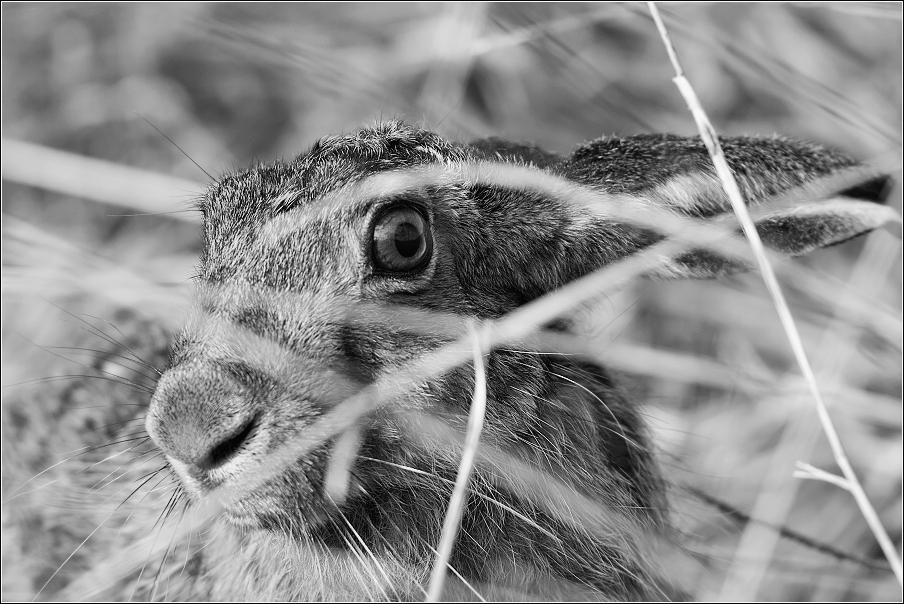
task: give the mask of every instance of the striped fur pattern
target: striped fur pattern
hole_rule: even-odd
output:
[[[192,571],[180,578],[182,596],[209,599],[422,599],[461,454],[459,446],[475,384],[470,362],[438,373],[332,430],[323,431],[323,420],[367,385],[385,381],[463,334],[455,318],[497,319],[592,271],[617,263],[664,238],[654,230],[602,214],[544,189],[463,177],[463,166],[508,166],[533,177],[554,178],[600,194],[694,218],[716,218],[729,210],[700,140],[664,135],[598,139],[563,159],[533,147],[493,139],[464,146],[396,121],[347,135],[328,137],[292,161],[268,164],[224,177],[210,188],[202,202],[204,249],[197,275],[198,292],[190,320],[173,341],[170,365],[158,382],[145,426],[193,505],[218,505],[206,546],[192,556]],[[449,599],[498,598],[659,599],[681,594],[661,579],[655,554],[671,542],[665,486],[642,417],[607,369],[575,355],[543,354],[511,342],[487,354],[487,414],[482,442],[489,453],[477,467],[450,565]],[[751,205],[829,175],[857,168],[853,160],[819,147],[778,139],[725,138],[725,152]],[[872,179],[826,210],[781,209],[760,219],[764,238],[779,250],[795,255],[875,229],[884,219],[878,202],[884,179]],[[408,271],[380,269],[374,258],[375,222],[397,207],[414,209],[429,230],[430,250],[424,263]],[[743,267],[735,261],[702,249],[663,259],[661,275],[714,277]],[[505,477],[505,459],[596,506],[595,521],[583,522],[580,513],[530,494],[531,478]],[[372,186],[375,177],[399,175],[399,186]],[[565,317],[546,327],[567,335],[572,328]],[[405,322],[410,316],[437,316],[434,326]],[[396,309],[398,321],[379,321],[381,309]],[[352,452],[346,465],[333,463],[342,449]],[[339,492],[326,486],[338,476]]]

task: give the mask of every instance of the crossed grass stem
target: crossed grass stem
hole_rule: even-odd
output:
[[[612,218],[659,231],[665,238],[628,258],[598,270],[526,305],[495,321],[485,323],[488,350],[500,346],[516,346],[536,333],[539,328],[591,300],[661,266],[662,262],[692,248],[707,247],[729,258],[749,262],[754,256],[728,224],[709,224],[652,207],[636,208],[636,201],[603,194],[536,170],[478,163],[376,175],[354,184],[339,195],[322,200],[322,204],[348,203],[355,197],[410,189],[462,179],[501,186],[531,187]],[[196,521],[182,526],[199,527],[224,504],[257,487],[316,446],[351,429],[361,418],[418,385],[473,359],[469,335],[426,355],[407,369],[366,387],[313,422],[299,439],[285,445],[275,453],[266,469],[240,489],[222,489],[212,495],[213,503],[199,507]],[[546,477],[524,463],[487,448],[484,456],[492,466],[509,468],[514,474],[500,479],[558,517],[565,508],[571,518],[575,509],[584,510],[580,515],[593,527],[607,511],[564,485],[555,485],[567,495],[536,490],[537,484],[545,484]],[[304,222],[304,215],[294,215],[291,220],[276,220],[270,233],[276,239],[298,229]],[[458,432],[446,426],[447,440],[460,443]],[[864,172],[848,175],[849,183],[865,178]],[[408,308],[400,312],[392,321],[405,320]],[[329,209],[313,207],[305,211],[315,213]],[[563,498],[569,503],[562,509]]]
[[[516,344],[537,328],[591,299],[643,273],[655,270],[665,258],[672,258],[691,247],[705,246],[731,258],[749,262],[751,254],[746,246],[729,235],[733,230],[728,223],[712,225],[647,206],[637,209],[636,200],[601,194],[540,171],[496,164],[477,163],[451,165],[378,175],[363,180],[340,192],[343,199],[367,197],[393,190],[400,191],[432,185],[465,181],[507,187],[528,187],[584,207],[610,218],[653,229],[668,237],[634,256],[565,286],[553,294],[516,310],[493,326],[494,340],[493,345]],[[393,395],[384,395],[378,388],[372,392],[363,391],[320,420],[322,424],[336,423],[339,427],[323,433],[332,436],[348,428],[347,422],[336,421],[340,409],[351,409],[352,423],[372,407],[379,406]],[[468,360],[467,355],[454,355],[451,359],[436,364],[427,359],[423,366],[435,368],[406,380],[410,387]],[[280,238],[299,228],[305,216],[296,214],[281,220],[277,219],[269,230],[269,239]],[[339,196],[332,196],[320,202],[326,206],[306,208],[305,212],[331,211]],[[864,171],[855,171],[841,179],[835,176],[834,181],[854,182],[864,178]],[[758,212],[768,212],[772,206],[767,201]],[[315,432],[325,426],[316,424],[310,427]],[[366,403],[356,410],[355,400]],[[274,474],[279,472],[283,466],[276,463]],[[298,457],[293,453],[287,456],[290,461]]]
[[[655,2],[647,2],[676,74],[674,82],[687,102],[734,212],[750,245],[801,372],[811,392],[822,429],[830,444],[834,458],[844,477],[842,483],[837,479],[829,481],[836,484],[844,484],[851,493],[891,566],[899,584],[904,586],[904,573],[900,557],[862,486],[849,460],[834,423],[822,396],[795,322],[759,235],[750,215],[733,173],[727,163],[712,125],[682,67]],[[733,586],[727,586],[728,593],[722,594],[730,597],[740,595],[732,591]],[[818,473],[811,473],[813,479],[826,479]]]

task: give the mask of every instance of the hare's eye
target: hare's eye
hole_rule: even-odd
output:
[[[432,253],[432,239],[429,225],[425,217],[417,210],[409,206],[392,206],[379,215],[374,225],[372,246],[373,263],[378,270],[401,273],[416,271],[426,265]]]

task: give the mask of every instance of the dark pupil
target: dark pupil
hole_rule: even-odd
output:
[[[420,233],[416,227],[410,223],[406,222],[398,226],[395,231],[394,240],[396,248],[400,255],[407,258],[415,255],[420,248],[421,238]]]

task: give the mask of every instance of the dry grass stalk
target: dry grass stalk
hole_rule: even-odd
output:
[[[352,97],[360,99],[365,97],[363,91],[367,91],[368,107],[368,112],[373,111],[372,107],[380,106],[381,112],[384,105],[388,108],[386,113],[401,112],[405,113],[406,109],[397,109],[398,104],[394,102],[394,96],[399,87],[394,85],[396,80],[386,76],[381,71],[372,69],[368,64],[358,61],[359,55],[354,54],[354,48],[326,48],[322,41],[314,37],[312,42],[308,36],[298,36],[296,31],[292,31],[292,35],[285,38],[292,40],[299,40],[297,48],[289,58],[295,59],[292,65],[301,72],[312,69],[319,70],[321,78],[329,79],[328,84],[336,91],[346,99]],[[570,81],[566,80],[555,90],[557,98],[565,95],[568,91],[569,85],[572,89],[583,84],[589,96],[591,89],[599,91],[596,87],[599,82],[588,80],[606,80],[606,76],[612,76],[613,72],[602,73],[606,68],[599,68],[599,61],[594,65],[597,69],[597,74],[603,78],[584,78],[579,76],[586,72],[574,69],[574,65],[582,61],[588,61],[598,58],[591,54],[589,45],[581,46],[581,36],[583,32],[577,31],[578,36],[564,36],[566,32],[571,31],[571,24],[586,21],[588,25],[593,24],[602,19],[597,19],[597,12],[603,13],[595,9],[593,11],[559,19],[555,18],[550,20],[541,19],[535,19],[536,26],[516,27],[507,30],[510,34],[503,33],[499,36],[489,35],[484,38],[480,38],[472,42],[471,49],[472,54],[476,54],[475,49],[487,54],[496,49],[502,49],[523,40],[533,40],[532,45],[524,45],[525,52],[531,52],[547,42],[547,38],[566,49],[572,55],[562,54],[567,62],[566,69],[559,71],[573,74]],[[731,372],[723,370],[736,364],[745,367],[745,373],[748,366],[742,362],[732,364],[731,359],[726,359],[720,354],[707,352],[703,354],[708,360],[710,356],[717,358],[716,364],[722,369],[712,367],[712,375],[707,375],[708,365],[688,362],[690,355],[675,355],[673,359],[674,365],[666,366],[659,362],[660,356],[645,366],[644,361],[645,356],[651,349],[643,345],[633,344],[631,338],[635,335],[630,333],[624,338],[625,342],[617,342],[612,347],[606,346],[599,346],[599,342],[593,342],[593,349],[589,352],[605,356],[607,352],[612,356],[615,362],[623,361],[623,367],[610,363],[613,367],[632,370],[650,378],[649,382],[656,384],[664,381],[681,379],[686,381],[688,386],[699,385],[732,388]],[[125,550],[115,549],[95,550],[95,555],[99,553],[101,557],[91,560],[88,572],[76,582],[84,589],[81,593],[70,590],[62,594],[64,597],[86,599],[85,593],[97,592],[104,589],[104,584],[109,588],[116,579],[129,576],[135,569],[150,560],[152,565],[165,555],[165,547],[170,540],[174,539],[179,540],[175,536],[178,531],[200,530],[204,525],[204,521],[194,522],[187,518],[180,520],[180,525],[174,522],[165,523],[158,536],[149,536],[145,539],[139,539],[134,541],[132,546]],[[699,15],[693,14],[690,19],[685,19],[685,25],[691,23],[694,27],[688,30],[699,39],[703,38],[712,41],[709,57],[721,57],[717,60],[713,59],[713,63],[724,60],[726,64],[741,68],[748,74],[753,74],[759,78],[757,82],[764,88],[778,84],[779,90],[787,90],[788,76],[792,75],[796,78],[801,75],[800,71],[794,72],[787,69],[782,70],[780,65],[769,65],[765,63],[770,57],[769,53],[760,53],[754,45],[751,51],[750,40],[742,37],[733,37],[713,26],[718,24],[714,22],[700,24],[696,18]],[[854,419],[848,426],[840,425],[845,438],[845,442],[851,449],[856,466],[858,454],[862,458],[870,456],[860,448],[860,444],[871,444],[867,442],[858,444],[848,435],[846,428],[855,424],[859,431],[856,435],[862,441],[871,437],[867,434],[869,424],[864,418],[876,413],[882,413],[884,418],[879,424],[889,426],[899,426],[899,402],[886,395],[879,395],[869,389],[866,383],[868,377],[858,374],[847,377],[856,378],[847,382],[846,386],[839,388],[835,396],[843,402],[847,399],[847,405],[850,409],[851,414],[846,417],[837,418],[837,420]],[[107,294],[107,289],[117,289],[128,290],[114,296],[117,303],[121,303],[127,308],[139,309],[146,301],[144,295],[137,295],[137,288],[131,287],[130,282],[124,285],[117,285],[113,283],[113,277],[108,275],[107,286],[103,288],[105,268],[100,264],[80,268],[79,274],[86,272],[93,272],[97,277],[89,282],[72,279],[72,274],[67,275],[70,265],[62,262],[58,271],[54,263],[54,270],[43,270],[41,274],[49,280],[53,280],[58,284],[51,295],[57,300],[61,297],[80,295]],[[838,301],[839,305],[843,306],[844,313],[842,321],[848,321],[853,327],[867,329],[869,339],[876,335],[885,342],[898,342],[896,346],[891,346],[889,350],[900,350],[901,332],[901,322],[895,310],[886,308],[880,305],[874,300],[870,300],[859,291],[853,291],[858,295],[853,298],[845,294],[841,296],[843,300]],[[755,372],[751,371],[750,380],[745,374],[734,386],[734,390],[739,390],[742,397],[757,397],[757,409],[754,417],[759,421],[768,421],[770,414],[777,415],[776,410],[782,406],[791,403],[795,404],[800,397],[796,393],[797,389],[796,382],[792,384],[789,379],[782,381],[779,388],[771,387],[769,376],[774,377],[777,382],[778,372],[770,373],[765,380]],[[851,579],[847,589],[852,590],[854,594],[875,594],[874,590],[886,576],[890,580],[890,573],[877,577],[844,577],[842,573],[834,573],[830,570],[828,565],[805,568],[795,565],[788,567],[778,562],[782,560],[780,552],[771,561],[774,571],[779,572],[778,566],[782,566],[781,570],[785,575],[779,575],[776,582],[789,586],[798,586],[800,580],[798,576],[803,577],[810,584],[819,586],[819,580],[826,581],[826,576],[831,575],[829,582],[834,589],[844,589],[845,579]],[[754,334],[752,326],[756,324],[756,318],[763,311],[757,311],[742,317],[737,315],[748,311],[747,305],[741,311],[737,308],[701,308],[699,304],[680,309],[681,316],[698,318],[705,312],[707,321],[710,314],[714,316],[713,320],[721,326],[735,325],[727,328],[739,332],[746,330],[746,336],[752,340],[751,353],[755,356],[758,351],[753,349],[757,346],[767,346],[770,350],[774,347],[772,342],[764,344],[767,340],[766,330],[757,330]],[[546,126],[549,132],[553,132],[560,138],[551,138],[544,134],[538,134],[539,129],[529,129],[521,130],[513,127],[510,122],[508,126],[492,122],[489,129],[484,128],[477,134],[482,135],[499,132],[508,135],[534,139],[554,146],[558,145],[562,148],[581,136],[593,135],[602,132],[624,131],[631,127],[627,125],[611,126],[607,123],[601,127],[598,121],[594,121],[592,129],[585,126],[580,126],[581,130],[576,132],[563,128],[560,123],[550,123]],[[842,285],[840,281],[834,282],[826,280],[824,275],[820,275],[804,267],[799,268],[787,263],[777,268],[784,278],[790,278],[782,282],[793,281],[785,286],[793,285],[796,293],[804,294],[807,300],[823,301],[824,306],[830,303],[833,297],[837,298]],[[337,109],[338,118],[331,114],[326,118],[322,112],[309,112],[309,106],[305,106],[305,114],[312,113],[316,118],[318,125],[317,132],[312,128],[308,128],[309,124],[299,119],[299,123],[306,124],[305,129],[300,129],[301,135],[295,134],[294,142],[315,135],[322,134],[320,126],[325,123],[329,124],[335,128],[349,128],[363,120],[372,119],[376,116],[370,114],[359,116],[348,117]],[[820,131],[793,126],[789,128],[787,122],[776,121],[768,123],[767,129],[775,128],[803,138],[820,139],[837,146],[848,146],[848,141],[838,134],[835,128],[824,128]],[[626,115],[630,113],[641,113],[653,123],[646,130],[680,130],[680,126],[676,126],[661,115],[655,112],[651,113],[646,105],[635,103],[619,107],[619,98],[616,94],[616,99],[608,108],[610,113],[615,113],[619,115]],[[542,100],[533,90],[532,96],[520,106],[512,102],[513,95],[499,95],[505,105],[506,116],[525,122],[543,123],[544,119],[526,120],[525,116],[535,117],[542,114],[527,110],[541,106],[535,101]],[[823,93],[832,92],[831,88],[821,90],[808,85],[808,90],[805,102],[801,103],[791,95],[785,95],[791,105],[806,105],[805,109],[809,111],[811,102],[818,102],[819,111],[812,112],[821,115],[823,119],[833,113],[835,98],[828,96],[820,98]],[[857,108],[843,107],[831,117],[839,122],[840,131],[851,132],[851,128],[845,131],[843,122],[845,117],[859,118],[858,111],[863,113],[868,118],[875,114],[866,106]],[[17,267],[14,275],[7,270],[4,279],[5,294],[11,291],[5,288],[12,282],[6,279],[12,275],[16,289],[15,294],[21,296],[26,293],[25,272]],[[817,310],[825,315],[823,308],[815,309],[808,308],[809,313],[806,317],[806,325],[799,325],[805,337],[813,334],[807,332],[807,327],[811,333],[820,327],[819,316]],[[316,80],[312,83],[308,73],[298,73],[294,75],[309,76],[300,78],[304,86],[312,89],[316,95],[322,98],[329,98],[329,103],[340,106],[334,102],[333,97],[323,94],[323,82]],[[540,351],[548,350],[553,338],[545,339],[547,335],[541,332],[530,335],[531,345]],[[90,499],[86,496],[83,500],[79,500],[77,496],[69,493],[64,503],[69,506],[81,506],[85,511],[84,516],[88,522],[94,521],[92,514],[86,510],[86,503]],[[258,30],[247,28],[237,28],[236,33],[244,33],[244,37],[249,38],[248,33],[252,31],[259,31],[259,39],[269,41],[275,39],[265,24]],[[25,133],[17,132],[17,136],[22,136],[34,140],[55,141],[65,147],[68,143],[59,143],[60,139],[38,131],[37,133]],[[501,25],[501,32],[511,21],[497,14],[492,14],[487,26],[488,31],[492,29],[494,25]],[[248,56],[254,52],[248,39],[239,39],[231,45]],[[455,441],[455,445],[450,447],[451,455],[458,455],[462,435],[459,430],[447,435],[450,441]],[[105,316],[106,309],[97,310],[101,303],[102,298],[92,298],[84,310]],[[763,126],[734,122],[732,127],[746,131],[758,130],[762,131]],[[877,11],[879,9],[862,9],[873,11],[883,18],[896,18],[900,21],[900,12]],[[624,24],[626,30],[637,31],[642,27],[648,28],[646,23],[641,23],[640,26],[618,22],[611,25],[615,28],[619,28]],[[473,119],[464,120],[454,113],[443,125],[451,125],[457,122],[464,122],[470,125],[474,123]],[[38,340],[52,343],[69,343],[58,334],[51,335]],[[641,80],[645,75],[636,69],[636,62],[631,65],[627,72],[631,73],[632,80]],[[261,156],[266,157],[288,152],[285,148],[259,152]],[[770,556],[760,553],[743,561],[746,563],[757,563]],[[229,161],[221,162],[217,159],[211,160],[205,158],[201,163],[212,166],[229,164]],[[155,311],[151,314],[168,315],[154,317],[164,321],[173,321],[173,314]],[[563,344],[562,348],[577,354],[583,353],[577,343],[568,343],[574,345],[573,349],[568,347]],[[129,189],[125,190],[118,204],[127,203],[128,191],[134,187],[134,183],[129,183]],[[385,60],[385,56],[378,53],[373,54],[396,71],[396,66],[389,60]],[[747,44],[747,59],[754,59],[745,63],[736,53],[744,51]],[[826,383],[821,383],[824,397],[829,401],[830,395]],[[540,78],[540,69],[532,70],[531,81],[535,81]],[[413,111],[408,109],[406,114],[415,119],[421,110],[417,108]],[[175,292],[168,290],[160,290],[157,295],[161,297],[170,296]],[[279,24],[284,30],[290,31],[294,26],[291,22]],[[214,32],[215,36],[208,36],[209,40],[218,37],[222,43],[224,36],[223,32]],[[889,251],[889,257],[893,258],[899,257],[899,248]],[[860,9],[845,8],[841,6],[837,7],[833,5],[832,10],[845,10],[852,12]],[[768,399],[760,398],[763,386],[769,389],[765,392],[770,394]],[[812,592],[805,593],[816,599],[833,599],[828,597],[818,597],[822,592],[817,591],[816,596],[812,596]],[[383,31],[389,36],[395,35],[396,31],[383,27]],[[607,88],[605,94],[599,95],[604,98],[610,98],[607,92],[618,92],[612,88]],[[874,402],[875,397],[883,397],[891,400],[878,403]],[[123,495],[119,495],[111,500],[113,504],[119,503]],[[157,505],[157,502],[145,501],[145,508]],[[856,149],[856,136],[850,136],[851,144]],[[860,86],[854,86],[857,90],[858,94],[867,92]],[[288,56],[286,49],[276,49],[281,55]],[[820,363],[814,359],[814,368],[820,371]],[[755,422],[751,421],[745,428],[754,429]],[[159,596],[165,592],[161,586],[155,593]],[[886,359],[886,362],[897,364],[898,360],[896,356],[893,360]],[[75,261],[73,265],[77,264],[80,259],[73,255],[70,259]],[[498,13],[498,5],[490,9],[491,13]],[[505,60],[505,65],[514,65],[518,62]],[[623,354],[619,346],[626,348],[630,354]],[[680,420],[674,430],[682,430],[682,425]],[[710,434],[709,439],[713,433],[701,428],[702,434]],[[809,51],[805,54],[825,55],[822,53]],[[597,109],[594,113],[594,117],[599,118],[601,113]],[[474,128],[470,127],[460,132],[473,132]],[[657,95],[650,95],[648,90],[646,98],[657,98]],[[430,26],[429,20],[425,18],[423,26]],[[895,471],[887,467],[882,470],[887,473]],[[77,566],[79,561],[75,560],[68,566]],[[866,132],[862,137],[873,136],[872,132]],[[407,52],[407,56],[415,56],[417,52]],[[846,291],[854,289],[850,286],[843,285]],[[245,156],[240,156],[238,163],[245,161]],[[39,257],[35,262],[35,266],[41,266]],[[864,478],[868,488],[871,488],[868,478]],[[847,498],[842,494],[837,498],[841,501]],[[99,500],[95,493],[90,501]],[[724,47],[726,43],[730,43],[734,46],[730,48]],[[4,165],[9,155],[4,152]],[[268,60],[272,63],[274,57],[266,58],[260,60]],[[62,252],[59,256],[64,260],[66,252]],[[455,135],[455,127],[451,126],[450,131]],[[694,594],[698,598],[702,597],[699,591]],[[37,375],[46,370],[38,368]],[[895,129],[886,127],[886,132],[890,132]],[[142,580],[146,581],[146,576],[153,573],[147,572]],[[91,287],[91,283],[98,283],[98,287]],[[843,592],[850,598],[851,591]],[[849,398],[855,395],[859,396],[856,400]],[[604,81],[600,83],[601,87],[609,82]],[[196,149],[192,147],[194,152],[205,153]],[[719,412],[710,408],[709,413]],[[625,12],[621,7],[614,7],[618,10]],[[893,457],[891,462],[886,462],[890,467],[893,463]],[[66,573],[62,573],[58,579],[62,579]],[[739,481],[742,489],[744,488],[743,481]],[[855,346],[855,342],[849,342],[851,347]],[[4,540],[6,543],[8,535],[4,534]],[[76,584],[70,583],[70,588],[74,588]],[[109,572],[100,572],[104,567]],[[305,63],[301,63],[300,59],[307,59]],[[54,123],[48,120],[43,123],[49,124]],[[142,162],[131,162],[139,166]],[[652,397],[655,405],[657,396]],[[32,373],[29,375],[34,375],[34,369],[30,367]],[[878,446],[874,440],[871,446]],[[881,500],[875,502],[881,507]],[[68,190],[64,193],[71,194],[72,190]],[[41,246],[40,240],[34,245]],[[804,9],[815,13],[814,9]],[[889,439],[879,439],[880,443]],[[856,510],[851,510],[852,514],[856,515]],[[179,142],[183,144],[184,139],[180,138]],[[197,548],[197,535],[194,543]],[[107,257],[116,257],[108,253]],[[741,296],[736,296],[732,299],[736,300]],[[302,40],[307,45],[302,47]],[[391,102],[386,102],[387,95]],[[464,133],[457,138],[464,138]],[[109,521],[104,528],[109,528]],[[141,588],[135,593],[142,593]],[[133,518],[132,525],[137,523]],[[829,518],[835,519],[831,516],[822,516]],[[709,287],[708,283],[701,286]],[[688,432],[694,429],[688,427]],[[182,545],[191,545],[191,538],[188,544]],[[56,598],[61,594],[56,592]],[[700,351],[694,350],[695,355]],[[604,28],[610,24],[603,24]],[[386,86],[386,82],[393,83]],[[517,86],[512,89],[518,91]],[[6,144],[3,151],[7,151]],[[858,331],[858,338],[862,336]],[[670,342],[664,346],[671,346]],[[876,406],[882,404],[881,409]],[[270,55],[277,54],[271,51]],[[154,56],[152,52],[147,55]],[[442,20],[437,20],[438,25]],[[30,299],[25,302],[30,304]],[[820,573],[824,576],[821,580]],[[165,577],[160,577],[162,582]],[[515,25],[521,25],[515,21]],[[422,44],[417,48],[423,48]],[[603,100],[595,102],[607,102]],[[235,120],[236,124],[241,120]],[[834,140],[830,139],[834,134]],[[41,501],[36,505],[42,505]],[[31,591],[27,597],[31,597]],[[726,97],[732,96],[727,93]],[[55,171],[50,168],[49,172]],[[64,282],[59,280],[65,278]],[[746,595],[752,597],[751,593]],[[262,52],[256,55],[261,56]],[[495,100],[490,96],[491,101]],[[22,299],[27,300],[23,295]],[[84,536],[80,535],[79,540]],[[19,118],[14,117],[10,120]],[[174,304],[178,301],[173,300]]]
[[[7,180],[109,204],[120,205],[125,204],[145,213],[166,214],[181,220],[194,221],[198,218],[187,202],[200,194],[202,187],[199,183],[166,175],[113,163],[22,141],[2,139],[2,177]],[[181,197],[182,201],[170,201]]]
[[[649,2],[649,6],[677,75],[673,80],[687,102],[697,124],[701,136],[712,158],[718,175],[731,202],[734,211],[750,244],[799,366],[812,394],[823,430],[828,439],[836,461],[859,508],[874,534],[891,566],[899,583],[904,585],[904,573],[901,561],[876,512],[853,470],[831,417],[821,395],[795,323],[778,281],[733,175],[723,155],[714,130],[684,72],[655,3]]]
[[[436,560],[431,574],[426,601],[435,602],[441,599],[448,565],[466,503],[470,478],[474,465],[484,421],[486,405],[486,369],[483,357],[486,347],[484,343],[485,335],[472,325],[470,330],[473,342],[473,357],[475,377],[475,385],[469,414],[464,447],[452,495],[447,509]]]

